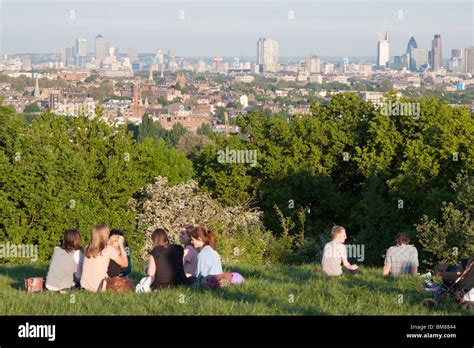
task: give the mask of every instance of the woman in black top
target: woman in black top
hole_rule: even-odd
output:
[[[185,274],[182,260],[183,260],[184,249],[178,245],[170,244],[166,232],[162,229],[156,229],[151,236],[154,248],[149,255],[149,263],[147,271],[148,276],[152,277],[151,289],[154,290],[175,285],[184,285],[188,284],[188,280]]]

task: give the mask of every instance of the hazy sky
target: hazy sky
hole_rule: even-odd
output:
[[[72,46],[75,38],[87,38],[88,51],[93,51],[93,40],[99,32],[123,53],[130,47],[137,47],[140,53],[156,52],[159,47],[165,52],[169,49],[174,49],[177,56],[256,56],[256,43],[259,37],[268,37],[279,41],[280,56],[305,56],[312,53],[322,56],[375,56],[378,31],[389,30],[391,38],[391,56],[404,53],[409,39],[413,34],[419,47],[430,48],[434,34],[442,34],[443,56],[448,57],[452,48],[463,48],[474,44],[474,8],[472,0],[436,1],[314,1],[223,0],[165,1],[160,0],[124,1],[99,0],[91,1],[44,1],[0,0],[0,53],[35,53],[60,52],[62,47]]]

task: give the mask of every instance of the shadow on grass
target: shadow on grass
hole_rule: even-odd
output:
[[[225,271],[232,272],[237,272],[241,274],[244,278],[255,278],[265,280],[272,282],[288,282],[299,283],[308,281],[315,278],[315,272],[308,270],[304,270],[297,266],[279,265],[273,265],[265,269],[268,271],[264,271],[257,269],[253,268],[249,269],[250,268],[242,267],[237,265],[226,267]],[[273,275],[277,272],[278,276]]]
[[[398,303],[397,301],[401,299],[405,305],[414,307],[421,306],[421,302],[426,298],[432,298],[431,294],[419,289],[414,282],[419,281],[421,285],[422,279],[397,277],[384,277],[380,276],[380,279],[371,280],[363,279],[360,274],[354,276],[347,274],[344,277],[344,286],[350,289],[363,289],[369,292],[372,291],[377,291],[381,292],[385,295],[393,296],[393,302]],[[458,304],[451,298],[447,298],[436,310],[443,310],[453,315],[468,315],[468,313],[459,311]],[[399,297],[401,294],[403,297]]]
[[[11,279],[12,281],[11,287],[18,290],[24,290],[24,283],[25,279],[33,277],[46,277],[48,269],[48,265],[42,265],[26,264],[24,265],[14,265],[10,266],[6,265],[0,265],[0,276],[5,276]]]
[[[281,302],[276,299],[271,297],[271,294],[268,295],[268,299],[265,300],[260,297],[259,298],[253,294],[246,293],[242,291],[232,291],[228,288],[221,288],[215,293],[219,298],[224,300],[239,303],[247,303],[253,305],[261,304],[269,308],[276,306],[282,312],[284,316],[301,315],[328,315],[328,313],[318,309],[304,307],[300,306],[296,303],[286,303],[282,300]]]

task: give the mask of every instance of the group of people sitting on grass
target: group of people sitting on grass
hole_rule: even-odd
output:
[[[194,227],[190,225],[182,225],[180,231],[179,238],[183,246],[171,243],[167,234],[164,229],[159,228],[152,232],[151,238],[153,247],[148,256],[148,263],[145,269],[146,276],[136,287],[137,292],[146,292],[176,285],[207,286],[211,288],[231,284],[239,284],[244,281],[243,277],[237,273],[223,272],[220,256],[216,250],[216,237],[214,233],[202,227]],[[131,271],[131,260],[129,248],[125,240],[123,230],[110,230],[106,224],[99,224],[94,227],[90,243],[83,249],[81,245],[80,233],[74,229],[65,231],[62,245],[55,248],[51,260],[45,284],[46,289],[50,291],[66,291],[74,288],[78,288],[93,292],[105,291],[113,280],[127,279]]]
[[[223,272],[220,256],[216,250],[216,237],[214,233],[202,227],[195,227],[191,225],[182,225],[179,235],[180,245],[171,243],[164,229],[158,228],[151,235],[152,249],[148,256],[148,263],[145,268],[145,276],[135,288],[128,276],[131,272],[131,260],[129,247],[125,240],[123,231],[112,229],[103,223],[93,228],[91,242],[82,250],[80,233],[73,229],[65,232],[62,245],[54,250],[45,284],[46,289],[50,291],[66,291],[72,288],[79,288],[94,292],[103,291],[107,289],[121,291],[120,286],[139,292],[147,292],[177,285],[204,286],[214,288],[230,284],[241,284],[244,280],[240,273]],[[325,245],[321,265],[322,272],[329,276],[340,276],[345,273],[357,274],[358,265],[349,263],[345,243],[348,236],[344,227],[334,226],[331,232],[332,240]],[[405,274],[418,275],[418,250],[411,244],[407,234],[399,233],[396,237],[396,245],[391,247],[386,251],[383,274],[396,276]],[[463,264],[458,266],[438,265],[434,271],[442,277],[445,288],[454,282],[472,261],[474,256]],[[427,291],[442,291],[440,285],[428,280],[425,283]],[[474,272],[472,272],[468,285],[474,283]],[[470,291],[472,287],[465,287],[465,291]]]
[[[438,300],[447,292],[456,292],[457,299],[462,303],[473,303],[474,299],[474,254],[470,257],[462,260],[461,264],[457,265],[438,264],[434,266],[435,276],[441,278],[441,283],[436,283],[431,279],[427,279],[424,283],[426,291],[432,293],[434,298]],[[395,239],[396,245],[391,247],[386,251],[384,265],[382,272],[383,276],[396,276],[407,274],[415,276],[419,274],[418,271],[419,262],[417,249],[414,245],[410,245],[410,237],[405,233],[399,233]],[[346,230],[340,226],[334,226],[331,232],[332,240],[326,244],[324,248],[321,266],[323,273],[329,276],[339,276],[345,273],[352,274],[357,273],[358,265],[349,263],[346,246],[343,244],[347,238]],[[431,273],[425,273],[423,277],[432,277]]]
[[[417,250],[415,246],[409,244],[410,240],[409,236],[405,233],[399,233],[396,237],[396,245],[389,248],[386,253],[383,271],[383,276],[393,275],[395,276],[405,274],[417,275],[419,263]],[[357,265],[348,263],[347,249],[344,243],[347,238],[347,234],[345,228],[341,226],[333,226],[331,233],[332,240],[325,245],[323,252],[322,263],[322,272],[329,276],[339,276],[345,273],[356,274],[358,269]]]

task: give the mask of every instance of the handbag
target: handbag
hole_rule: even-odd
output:
[[[45,291],[45,278],[41,277],[34,277],[26,279],[25,280],[25,289],[29,292],[40,292]]]
[[[106,281],[106,290],[110,290],[116,292],[134,292],[135,290],[135,286],[133,282],[130,278],[126,277],[112,277],[110,278],[106,278],[105,283]]]

